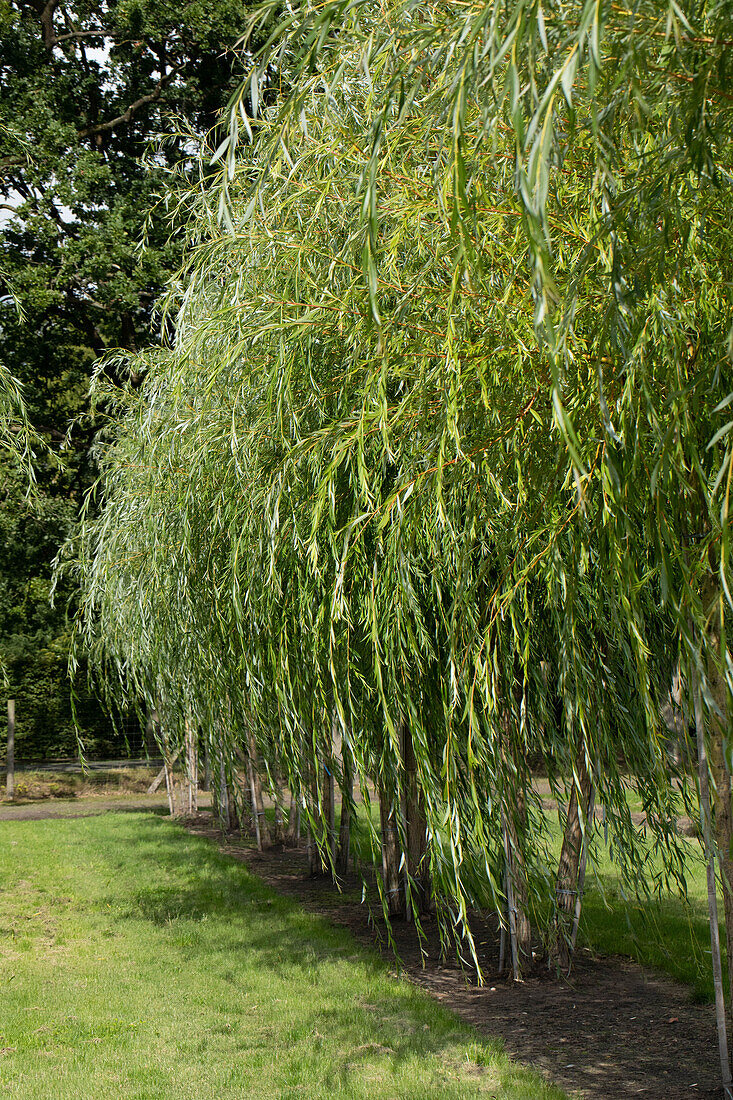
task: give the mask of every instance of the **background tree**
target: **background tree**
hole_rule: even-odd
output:
[[[0,647],[17,701],[19,754],[35,756],[75,750],[66,671],[68,635],[65,619],[69,591],[59,590],[55,612],[48,607],[52,560],[70,528],[93,469],[89,451],[95,425],[74,429],[69,446],[63,447],[69,424],[84,412],[93,364],[108,348],[132,348],[147,342],[153,303],[181,254],[158,200],[172,166],[184,171],[186,155],[194,151],[196,138],[216,124],[220,111],[241,78],[243,59],[229,52],[243,26],[244,0],[176,5],[141,2],[71,4],[57,0],[36,3],[1,0],[0,11],[0,227],[0,361],[23,387],[30,423],[64,462],[41,461],[37,470],[38,506],[27,503],[22,484],[3,466],[0,472],[0,522],[3,531]],[[112,749],[110,725],[80,684],[82,724],[101,752]],[[190,134],[179,134],[176,116],[186,117]],[[142,162],[149,142],[157,146],[148,163]],[[7,293],[11,284],[20,314]]]

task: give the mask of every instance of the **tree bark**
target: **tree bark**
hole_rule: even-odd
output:
[[[714,990],[719,1053],[723,1086],[726,1096],[731,1095],[731,1070],[727,1036],[726,1010],[722,976],[722,966],[719,937],[715,867],[715,852],[711,822],[711,806],[709,786],[708,761],[706,751],[702,702],[697,677],[693,675],[692,680],[693,703],[696,731],[699,776],[701,825],[705,857]]]
[[[353,763],[350,748],[342,738],[341,754],[342,762],[341,806],[339,831],[336,858],[336,870],[339,875],[347,875],[350,850],[351,816],[351,805],[353,797]]]
[[[571,965],[572,951],[570,940],[573,918],[580,895],[579,873],[583,849],[585,829],[589,828],[588,815],[592,789],[592,778],[586,764],[585,745],[580,741],[576,763],[577,784],[573,778],[556,880],[556,911],[550,955],[564,971],[568,971]]]
[[[273,783],[273,795],[275,804],[274,821],[274,827],[271,834],[271,838],[274,843],[282,844],[284,840],[285,832],[283,805],[283,788],[280,776],[279,770],[274,770],[272,775]]]
[[[251,805],[252,822],[253,822],[256,840],[257,850],[261,852],[263,849],[263,842],[260,824],[260,817],[258,811],[256,787],[254,776],[254,772],[251,755],[247,757],[247,771]]]
[[[312,825],[309,821],[308,836],[308,846],[309,868],[311,876],[330,874],[330,869],[324,845],[324,837],[328,840],[327,825],[323,829],[323,800],[319,782],[321,770],[321,761],[317,758],[310,763],[310,811],[312,820],[319,822],[321,826],[319,830],[320,835],[317,839],[314,833]]]
[[[718,713],[710,709],[709,734],[709,766],[714,785],[712,795],[714,836],[722,883],[728,965],[729,995],[728,1011],[730,1023],[733,1006],[733,819],[731,803],[731,778],[725,760],[725,739],[730,733],[730,710],[727,684],[713,655],[707,661],[706,672],[709,691]],[[714,654],[722,655],[722,642],[718,598],[713,580],[709,578],[702,591],[703,607],[709,618],[707,641]]]
[[[430,870],[427,837],[427,822],[423,793],[420,785],[411,727],[406,719],[402,722],[402,732],[403,757],[405,776],[405,824],[407,847],[407,870],[409,875],[412,907],[419,914],[429,911],[431,900]]]
[[[286,835],[286,840],[290,843],[298,843],[300,838],[300,810],[299,803],[294,792],[291,792],[288,814],[288,823]]]
[[[578,879],[578,888],[570,940],[571,953],[575,952],[582,908],[582,899],[586,874],[588,845],[594,823],[595,803],[595,788],[592,784],[586,819],[589,824],[584,832],[582,846],[582,851]]]
[[[401,855],[398,826],[396,799],[393,792],[387,790],[382,781],[378,783],[380,810],[382,863],[383,886],[387,909],[389,916],[400,916],[405,914],[404,895],[400,882],[400,869]]]
[[[524,791],[517,791],[513,811],[506,812],[506,832],[509,848],[508,872],[513,900],[514,918],[518,957],[518,966],[520,975],[524,965],[531,960],[531,926],[528,910],[529,896],[525,862],[519,838],[519,831],[523,826],[526,815]]]
[[[511,705],[507,703],[502,721],[503,733],[502,755],[504,759],[504,770],[507,777],[513,775],[513,783],[506,783],[502,795],[502,819],[507,877],[507,900],[509,911],[509,930],[512,943],[514,972],[516,978],[520,977],[524,965],[531,960],[531,925],[528,913],[529,894],[523,849],[520,840],[525,828],[526,816],[526,796],[520,767],[511,767],[507,755],[509,751],[519,760],[520,751],[515,743],[513,715]]]
[[[209,792],[212,787],[212,774],[210,752],[209,737],[206,733],[203,738],[204,768],[204,777],[202,785],[202,790]]]
[[[6,798],[10,801],[14,801],[15,783],[15,699],[9,699],[7,703],[7,741],[6,764]]]
[[[248,731],[248,748],[250,779],[250,786],[252,794],[252,809],[259,850],[270,845],[270,834],[264,807],[261,778],[259,772],[259,761],[256,740],[253,730],[249,726]]]
[[[328,844],[332,868],[335,868],[338,840],[336,831],[335,784],[334,763],[336,752],[336,744],[339,733],[339,726],[337,709],[333,705],[331,716],[331,730],[330,747],[324,758],[324,781],[326,790],[327,810]]]
[[[230,827],[231,820],[230,813],[230,803],[225,764],[222,751],[219,761],[219,779],[218,788],[215,792],[220,826],[225,833]]]
[[[185,722],[185,771],[187,788],[186,793],[187,813],[192,814],[198,811],[198,759],[196,727],[187,715]]]
[[[169,811],[171,816],[177,816],[178,811],[177,807],[175,781],[174,780],[173,763],[170,756],[167,743],[163,745],[166,788],[169,806]]]

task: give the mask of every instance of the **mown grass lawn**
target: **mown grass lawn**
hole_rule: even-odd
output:
[[[561,1100],[563,1094],[502,1055],[499,1045],[486,1042],[418,990],[389,976],[387,965],[343,934],[269,891],[244,868],[162,816],[132,813],[71,820],[0,823],[3,839],[0,857],[0,1093],[26,1100],[99,1100],[124,1097],[139,1100],[224,1100],[236,1097],[349,1097],[379,1100],[484,1097],[511,1100]]]
[[[607,850],[600,848],[596,850],[596,866],[588,878],[579,942],[602,954],[618,954],[627,955],[690,986],[695,1000],[712,1001],[714,996],[712,976],[705,869],[698,842],[689,840],[690,853],[685,872],[687,892],[685,897],[673,892],[663,892],[661,896],[636,896],[633,890],[623,886],[619,872],[608,856]],[[718,904],[723,962],[726,967],[722,896],[719,891]],[[650,860],[652,870],[656,870],[656,861]]]

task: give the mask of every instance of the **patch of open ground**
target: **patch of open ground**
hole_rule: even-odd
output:
[[[27,820],[43,820],[63,818],[80,818],[99,815],[111,812],[118,813],[148,811],[168,814],[168,801],[164,790],[151,795],[143,794],[131,795],[128,791],[115,794],[107,792],[89,796],[70,799],[56,798],[52,800],[7,802],[0,803],[0,821]],[[211,796],[208,792],[199,792],[199,804],[202,809],[210,807]]]

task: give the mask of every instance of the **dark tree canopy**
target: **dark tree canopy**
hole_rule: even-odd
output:
[[[244,25],[244,0],[199,0],[186,4],[139,2],[32,3],[0,1],[0,363],[22,384],[30,422],[63,458],[63,466],[41,461],[37,474],[41,499],[35,506],[25,501],[23,482],[0,467],[3,579],[0,592],[0,656],[9,667],[11,692],[18,697],[19,753],[36,752],[40,718],[29,722],[30,700],[44,682],[50,719],[67,749],[73,748],[65,668],[67,647],[63,592],[56,612],[48,611],[51,561],[68,530],[90,476],[89,450],[95,425],[76,429],[63,447],[70,422],[84,413],[91,371],[97,358],[111,347],[130,349],[147,342],[152,307],[166,278],[181,258],[161,196],[170,171],[182,171],[199,135],[210,131],[239,80],[244,59],[230,52]],[[44,751],[53,751],[53,728],[43,733]],[[180,133],[179,118],[184,118],[191,133]],[[100,713],[95,719],[100,731],[105,724]]]

